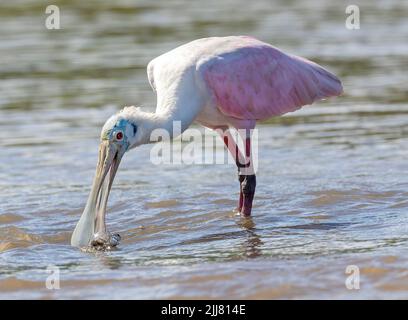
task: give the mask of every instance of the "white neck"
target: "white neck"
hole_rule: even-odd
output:
[[[204,92],[196,83],[194,70],[185,73],[181,76],[176,73],[170,77],[165,78],[160,81],[156,80],[157,104],[156,113],[149,113],[138,110],[134,115],[134,122],[140,126],[142,131],[136,143],[137,145],[155,142],[151,137],[152,133],[156,133],[155,130],[165,130],[170,139],[174,138],[186,130],[191,124],[205,105],[208,97]]]
[[[138,110],[134,116],[130,116],[129,120],[134,121],[138,127],[137,141],[135,145],[147,144],[157,142],[157,136],[161,136],[165,140],[167,138],[171,139],[175,138],[184,132],[192,123],[201,109],[202,103],[189,101],[189,103],[184,105],[175,104],[162,108],[158,107],[154,113]],[[179,100],[180,104],[184,102]]]

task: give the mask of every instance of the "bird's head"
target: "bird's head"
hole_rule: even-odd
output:
[[[111,116],[105,123],[102,129],[100,138],[102,143],[105,141],[112,145],[116,146],[125,152],[145,142],[144,141],[145,121],[144,116],[146,113],[141,111],[140,108],[132,106],[130,107],[126,107],[117,113]]]
[[[126,151],[139,145],[145,142],[145,122],[142,115],[146,114],[135,107],[126,107],[118,113],[110,117],[104,125],[101,132],[98,159],[95,176],[86,207],[80,220],[78,223],[71,240],[71,243],[76,246],[85,246],[89,244],[98,228],[99,221],[104,219],[108,198],[112,184],[121,160]]]
[[[99,151],[99,157],[97,167],[97,174],[101,172],[103,179],[110,170],[110,175],[108,176],[108,180],[113,180],[115,173],[124,154],[130,149],[134,147],[138,144],[138,126],[135,122],[135,120],[131,118],[122,109],[122,111],[110,117],[105,123],[101,131]]]
[[[128,119],[121,117],[117,114],[109,118],[106,122],[102,129],[100,137],[101,144],[104,144],[112,146],[111,148],[116,150],[123,155],[135,142],[137,133],[137,125]]]

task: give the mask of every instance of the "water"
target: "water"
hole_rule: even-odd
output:
[[[408,298],[408,219],[407,214],[408,100],[406,80],[408,60],[408,5],[401,1],[354,1],[361,9],[361,30],[351,31],[344,27],[346,2],[323,3],[316,0],[299,2],[277,1],[258,1],[250,6],[244,1],[212,1],[204,6],[200,2],[168,1],[55,1],[61,10],[61,30],[47,30],[44,26],[46,1],[23,1],[0,3],[0,298],[286,298]],[[109,200],[108,228],[122,235],[123,240],[118,250],[102,253],[85,253],[69,246],[70,235],[83,209],[89,192],[96,163],[99,131],[106,118],[123,106],[135,104],[152,110],[156,100],[146,80],[145,67],[150,59],[178,45],[199,37],[232,34],[250,34],[290,52],[305,56],[327,67],[343,80],[345,96],[316,104],[259,126],[259,163],[258,182],[253,219],[238,218],[233,211],[238,195],[236,169],[231,165],[152,165],[149,160],[150,146],[144,146],[125,155]],[[60,267],[61,290],[46,290],[45,282],[49,265]],[[345,285],[347,265],[360,267],[360,290],[348,290]]]

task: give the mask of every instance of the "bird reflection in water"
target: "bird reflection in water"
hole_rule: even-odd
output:
[[[258,257],[262,255],[262,251],[261,246],[264,244],[256,232],[255,224],[253,221],[252,217],[242,217],[237,224],[242,230],[246,232],[246,237],[241,246],[243,251],[243,256],[250,258],[254,258]]]

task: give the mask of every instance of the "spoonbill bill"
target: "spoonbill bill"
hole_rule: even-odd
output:
[[[105,221],[106,206],[110,190],[121,159],[126,152],[140,145],[150,143],[150,135],[154,129],[166,129],[172,139],[174,121],[181,125],[181,133],[194,122],[221,133],[224,142],[237,164],[240,187],[238,209],[242,216],[250,216],[256,185],[255,172],[250,170],[251,164],[251,131],[259,121],[297,110],[303,106],[328,97],[340,95],[343,91],[341,83],[337,77],[315,63],[303,58],[285,53],[273,46],[249,36],[230,36],[199,39],[180,46],[152,60],[147,67],[148,80],[152,88],[157,94],[157,104],[155,113],[146,112],[137,107],[127,107],[109,118],[104,125],[101,132],[98,163],[91,191],[84,211],[72,235],[71,244],[80,247],[93,246],[97,248],[107,248],[115,246],[119,243],[120,235],[107,232]],[[240,151],[228,128],[234,128],[246,132],[242,137],[245,147],[245,152]]]

